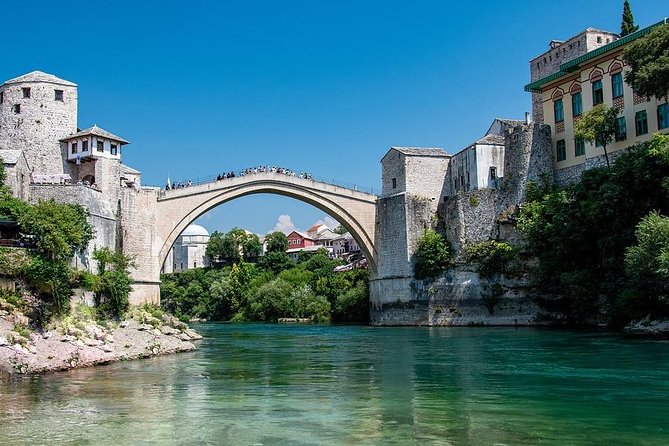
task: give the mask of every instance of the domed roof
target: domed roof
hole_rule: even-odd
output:
[[[181,235],[184,236],[209,236],[209,234],[207,230],[203,227],[199,225],[193,224],[192,224],[185,229]]]

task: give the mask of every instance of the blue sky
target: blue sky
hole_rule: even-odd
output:
[[[79,85],[79,125],[82,129],[95,123],[131,141],[123,153],[125,163],[142,171],[144,184],[163,185],[168,174],[172,180],[192,179],[260,164],[270,164],[310,171],[315,176],[378,188],[380,184],[380,160],[390,146],[437,146],[454,153],[484,134],[494,117],[521,119],[530,108],[530,95],[522,90],[529,78],[528,60],[546,50],[550,39],[566,39],[589,26],[618,32],[623,0],[591,0],[475,2],[417,1],[180,1],[134,1],[102,2],[33,2],[3,13],[4,42],[0,78],[7,79],[38,69],[75,82]],[[198,219],[210,231],[240,226],[262,234],[274,228],[280,216],[303,230],[326,215],[308,205],[283,197],[259,195],[228,202]],[[635,21],[644,28],[669,14],[664,0],[631,0]]]

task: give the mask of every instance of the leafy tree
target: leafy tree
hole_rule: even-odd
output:
[[[93,251],[93,259],[98,262],[98,274],[97,279],[93,281],[91,288],[95,293],[95,304],[102,313],[114,317],[119,317],[127,310],[129,305],[128,300],[132,282],[128,268],[135,266],[134,260],[119,251],[111,251],[107,246]]]
[[[504,242],[498,242],[494,240],[491,240],[482,242],[469,244],[465,246],[465,255],[468,262],[477,264],[477,269],[480,275],[484,277],[488,277],[497,273],[506,272],[508,263],[515,259],[517,255],[517,249],[510,245]]]
[[[451,264],[452,256],[450,246],[443,236],[428,228],[418,241],[415,257],[414,273],[417,279],[423,279],[432,278],[438,275]]]
[[[617,130],[616,120],[619,112],[617,108],[610,108],[603,104],[599,104],[583,115],[579,121],[575,123],[574,134],[576,139],[581,139],[590,143],[597,143],[603,146],[607,167],[610,167],[609,159],[607,149],[607,145],[612,142],[616,134]]]
[[[265,242],[267,246],[267,253],[278,253],[276,252],[284,253],[288,248],[288,239],[286,235],[282,232],[278,231],[273,231],[275,232],[268,233],[265,238]]]
[[[286,269],[292,268],[295,264],[293,260],[284,252],[270,252],[260,258],[259,265],[260,267],[275,274],[277,274]]]
[[[339,224],[333,231],[334,233],[342,235],[347,233],[348,231],[343,225]]]
[[[625,254],[625,269],[628,274],[640,283],[652,284],[653,287],[666,288],[669,283],[669,217],[663,216],[656,212],[652,212],[643,218],[636,228],[637,244],[628,248]]]
[[[620,37],[623,37],[636,31],[639,29],[639,25],[635,25],[633,16],[630,5],[628,0],[625,0],[624,3],[623,8]]]
[[[669,95],[669,24],[660,24],[648,34],[628,45],[623,54],[624,62],[632,68],[625,76],[625,81],[632,86],[637,93],[648,98],[653,97],[666,99]]]
[[[609,169],[592,169],[584,172],[579,182],[564,189],[546,189],[542,192],[534,191],[530,200],[522,206],[517,226],[526,239],[528,250],[538,257],[538,266],[533,275],[544,296],[539,302],[549,315],[555,315],[558,320],[570,323],[591,323],[605,321],[616,326],[624,325],[632,319],[644,317],[643,309],[653,306],[656,301],[648,294],[639,289],[639,283],[625,272],[625,255],[627,248],[636,243],[635,228],[641,219],[653,210],[666,214],[669,210],[669,136],[656,134],[650,142],[635,146],[621,155]]]
[[[66,313],[69,308],[69,300],[73,292],[74,280],[72,269],[68,266],[66,261],[61,259],[50,259],[36,254],[32,259],[31,263],[27,266],[25,271],[26,279],[29,285],[44,301],[52,303],[56,313]]]
[[[88,221],[86,211],[80,205],[56,203],[53,199],[48,201],[40,201],[38,204],[26,207],[18,218],[23,231],[36,237],[36,249],[39,254],[49,258],[58,260],[69,259],[75,251],[84,249],[93,236],[93,227]]]
[[[242,229],[236,227],[224,234],[214,231],[209,240],[205,253],[212,259],[223,259],[235,261],[243,258],[258,257],[262,248],[259,239],[257,235],[248,233]]]

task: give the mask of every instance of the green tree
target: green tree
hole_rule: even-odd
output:
[[[423,279],[432,278],[438,275],[451,264],[452,256],[450,246],[443,236],[433,230],[427,229],[418,241],[415,256],[414,274],[417,279]]]
[[[669,94],[669,24],[660,24],[648,34],[636,40],[626,47],[623,53],[624,62],[632,68],[625,76],[625,81],[632,86],[638,94],[647,97],[667,98]]]
[[[623,37],[632,33],[638,30],[640,26],[635,25],[633,16],[630,5],[628,0],[624,1],[622,16],[621,29],[620,37]]]
[[[25,208],[23,214],[18,216],[18,220],[24,232],[36,237],[36,250],[42,255],[52,259],[69,259],[75,251],[84,249],[93,236],[93,226],[88,222],[86,209],[78,205],[57,203],[53,200],[41,201],[37,204]]]
[[[465,254],[467,261],[477,265],[477,270],[482,277],[489,277],[498,273],[506,272],[509,263],[515,259],[517,255],[517,249],[506,243],[492,240],[482,242],[469,244],[465,246]]]
[[[617,127],[616,122],[619,111],[615,108],[610,108],[603,104],[599,104],[586,113],[575,123],[574,130],[575,138],[591,143],[601,144],[604,151],[607,167],[610,167],[609,159],[607,149],[607,145],[613,141],[617,131]]]
[[[286,235],[282,232],[278,231],[273,231],[275,232],[268,233],[265,238],[265,242],[267,246],[267,253],[274,253],[279,252],[284,253],[288,248],[288,239]]]
[[[230,260],[235,261],[259,256],[262,246],[256,234],[248,233],[243,229],[235,227],[225,234],[214,231],[210,238],[205,252],[207,256],[214,260]]]
[[[260,258],[259,265],[260,267],[275,274],[279,274],[282,271],[293,267],[296,263],[284,252],[270,252]]]
[[[628,248],[625,255],[625,268],[627,273],[639,282],[651,283],[655,285],[663,284],[662,288],[666,287],[669,276],[669,217],[663,216],[656,212],[652,212],[641,220],[637,226],[635,233],[637,240],[637,244]]]
[[[97,308],[104,314],[114,317],[119,317],[127,310],[129,305],[128,298],[131,291],[132,280],[128,268],[135,267],[134,260],[130,257],[125,255],[119,251],[111,251],[107,246],[93,251],[93,259],[98,262],[98,275],[97,280],[94,280],[91,287],[95,294],[95,303]]]
[[[342,235],[347,233],[348,231],[343,225],[339,224],[333,231],[334,233]]]

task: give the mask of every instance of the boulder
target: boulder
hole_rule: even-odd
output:
[[[191,329],[187,329],[183,331],[187,335],[188,335],[191,340],[199,340],[204,338],[195,331],[196,330]]]
[[[5,346],[9,344],[9,343],[6,337],[2,336],[0,336],[0,346]]]

